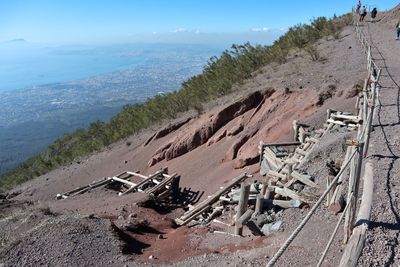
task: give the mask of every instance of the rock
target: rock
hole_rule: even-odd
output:
[[[279,230],[283,222],[280,220],[274,223],[269,223],[264,225],[261,229],[264,235],[268,235],[274,232],[280,231]]]
[[[243,124],[239,123],[241,124],[236,125],[233,127],[228,131],[227,130],[227,135],[230,136],[234,136],[241,132],[241,130],[242,132],[244,128]]]
[[[271,226],[271,231],[275,232],[279,231],[283,223],[283,222],[284,221],[280,220],[276,222]]]
[[[294,185],[293,183],[293,189],[298,192],[302,191],[304,189],[304,185],[299,183],[295,183]]]
[[[165,145],[163,146],[162,150],[166,154],[159,155],[163,152],[155,152],[150,163],[154,165],[159,160],[164,160],[162,159],[170,160],[186,153],[205,143],[222,127],[235,118],[243,114],[249,110],[258,106],[265,96],[269,96],[276,92],[272,89],[268,89],[263,92],[257,91],[251,94],[245,98],[230,105],[229,105],[217,112],[217,114],[211,118],[203,116],[203,120],[193,129],[190,129],[186,132],[170,141]]]
[[[158,237],[158,239],[162,240],[163,238],[164,240],[164,236],[161,234],[159,234]]]
[[[262,226],[270,223],[273,222],[273,217],[271,215],[267,214],[262,214],[258,215],[255,219],[255,223],[259,226]]]
[[[134,218],[137,218],[137,214],[136,213],[132,213],[128,215],[128,220],[130,220]]]
[[[207,141],[207,146],[209,146],[220,141],[221,140],[225,137],[226,137],[227,134],[227,130],[225,128],[222,132],[214,137],[210,138],[208,142]]]

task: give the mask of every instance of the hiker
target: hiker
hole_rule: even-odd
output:
[[[365,6],[363,6],[360,10],[360,20],[359,20],[360,22],[364,21],[365,16],[367,15],[367,11]]]
[[[372,21],[373,23],[377,15],[377,8],[373,8],[373,11],[372,9],[371,14]]]
[[[396,26],[397,34],[397,38],[395,39],[399,40],[400,36],[400,21],[399,21]]]
[[[356,14],[358,14],[360,13],[361,4],[361,1],[359,0],[356,6],[356,12],[355,10]]]

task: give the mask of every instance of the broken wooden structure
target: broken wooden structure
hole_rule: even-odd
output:
[[[176,174],[168,175],[168,170],[164,168],[148,176],[135,172],[126,171],[111,177],[105,177],[101,179],[84,186],[76,188],[70,191],[61,194],[57,194],[56,199],[64,199],[88,192],[89,191],[102,186],[107,186],[111,188],[117,188],[119,191],[118,195],[121,196],[134,192],[143,192],[156,199],[163,199],[170,196],[176,198],[179,193],[179,186],[180,176]],[[138,178],[142,180],[136,183],[130,180],[134,178]]]
[[[197,206],[189,206],[189,210],[180,217],[175,220],[176,224],[181,226],[187,224],[196,219],[201,222],[207,223],[217,216],[221,214],[224,208],[224,205],[229,204],[229,200],[226,196],[232,188],[237,187],[242,182],[252,176],[245,173],[229,182],[225,187],[223,187],[215,193],[196,205]]]
[[[322,129],[312,131],[310,126],[293,121],[294,138],[295,142],[275,143],[266,144],[260,141],[259,152],[260,150],[260,174],[266,177],[263,186],[265,187],[264,192],[264,198],[278,200],[288,201],[293,200],[299,201],[302,203],[309,203],[316,197],[305,193],[302,189],[306,186],[313,188],[321,188],[321,185],[316,184],[312,176],[298,172],[299,168],[306,159],[314,147],[327,132],[336,130],[339,131],[354,131],[359,129],[362,119],[358,116],[346,112],[342,112],[329,109],[327,111],[327,120]],[[327,203],[330,204],[332,199],[333,205],[339,205],[341,210],[341,188],[338,188],[336,193],[330,193]],[[331,184],[328,178],[327,184]]]

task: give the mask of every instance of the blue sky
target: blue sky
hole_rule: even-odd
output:
[[[68,43],[145,41],[158,40],[172,40],[183,41],[187,38],[196,40],[206,39],[224,32],[223,38],[233,38],[241,35],[246,38],[270,34],[275,36],[288,27],[298,23],[308,23],[313,17],[347,13],[357,1],[340,0],[270,1],[260,0],[117,0],[23,0],[0,0],[0,41],[18,38],[23,38],[33,42]],[[399,1],[387,0],[363,1],[366,5],[377,6],[381,11],[395,6]],[[201,36],[193,38],[196,34]]]

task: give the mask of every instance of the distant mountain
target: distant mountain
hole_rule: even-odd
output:
[[[27,43],[29,42],[22,38],[18,38],[16,39],[8,40],[1,43],[6,44],[21,43]]]

